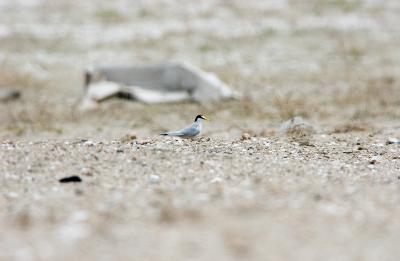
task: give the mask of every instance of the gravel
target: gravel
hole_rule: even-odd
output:
[[[345,134],[315,134],[312,146],[305,146],[284,137],[224,140],[220,139],[205,139],[190,142],[172,139],[148,138],[146,143],[127,143],[116,141],[99,141],[89,144],[75,140],[30,142],[19,141],[0,144],[2,183],[2,209],[0,213],[1,255],[2,259],[41,258],[46,259],[78,257],[84,259],[101,259],[107,257],[142,259],[149,256],[160,261],[172,258],[182,260],[215,258],[221,260],[236,258],[318,259],[328,255],[334,259],[346,253],[344,259],[374,260],[375,255],[386,261],[399,254],[396,242],[400,236],[399,207],[399,177],[400,162],[397,157],[400,151],[397,145],[377,146],[374,142],[385,142],[385,136],[371,136],[366,133],[361,135]],[[66,187],[58,183],[59,176],[67,176],[82,170],[82,166],[86,166],[84,172],[91,172],[85,178],[85,182]],[[360,143],[366,147],[362,150],[355,149]],[[123,148],[124,153],[114,153],[119,148]]]

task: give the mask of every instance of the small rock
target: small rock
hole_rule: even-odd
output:
[[[392,144],[400,144],[400,139],[395,138],[392,137],[388,138],[388,139],[386,143],[387,145]]]
[[[1,89],[0,92],[0,102],[6,102],[16,100],[16,99],[20,98],[21,94],[20,91],[8,89]]]
[[[8,192],[6,195],[6,197],[11,198],[18,198],[19,194],[18,196],[18,193],[14,192]]]
[[[241,139],[242,140],[250,140],[251,139],[251,135],[248,133],[246,132],[242,134]]]
[[[193,179],[193,183],[196,184],[197,184],[201,183],[201,179],[200,179],[197,177]]]
[[[79,196],[83,195],[84,191],[80,189],[75,189],[74,193],[75,191],[75,195]]]
[[[0,144],[1,144],[4,145],[2,144],[8,145],[12,145],[15,143],[13,141],[9,140],[2,140],[1,142],[0,140]]]
[[[223,179],[219,177],[215,177],[215,178],[211,180],[211,183],[222,183],[223,181]]]
[[[379,158],[378,156],[374,156],[374,158],[373,156],[369,162],[369,164],[375,165],[377,162],[378,164]]]
[[[321,210],[327,214],[334,216],[343,216],[346,212],[346,210],[337,205],[333,204],[330,204],[328,203],[320,206],[320,210]]]
[[[93,172],[91,168],[83,167],[81,170],[81,174],[85,176],[93,176]]]
[[[156,175],[150,175],[149,180],[150,183],[154,184],[158,184],[160,181],[160,176]]]
[[[301,117],[297,116],[281,124],[278,130],[278,131],[281,135],[298,136],[307,136],[315,133],[313,126],[308,123]]]
[[[122,137],[120,141],[126,143],[126,142],[130,142],[137,139],[137,135],[134,133],[130,133],[128,134],[123,137]]]
[[[83,143],[87,146],[93,146],[96,144],[92,141],[88,140]]]
[[[323,197],[319,194],[315,194],[314,193],[313,198],[315,201],[320,201],[322,198]]]
[[[70,217],[70,221],[75,223],[76,222],[81,222],[85,221],[89,219],[89,213],[87,211],[81,210],[79,211],[77,211],[73,213]]]
[[[81,240],[88,236],[90,234],[90,230],[88,225],[80,223],[75,223],[69,222],[59,227],[58,232],[57,230],[59,238],[64,242],[66,242],[70,243],[74,241]]]
[[[61,183],[65,183],[78,182],[82,182],[82,179],[78,176],[75,175],[73,176],[66,177],[59,179],[60,184]]]

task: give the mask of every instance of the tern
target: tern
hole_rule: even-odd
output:
[[[207,118],[202,115],[197,115],[193,123],[190,125],[182,129],[177,131],[173,131],[162,133],[161,134],[161,135],[166,136],[178,137],[183,138],[193,138],[199,134],[201,134],[200,133],[202,129],[202,124],[204,120],[208,120]]]

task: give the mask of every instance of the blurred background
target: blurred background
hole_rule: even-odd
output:
[[[399,151],[400,81],[400,0],[209,0],[193,1],[151,0],[0,0],[0,260],[7,260],[146,260],[264,260],[268,257],[273,260],[398,260],[400,234]],[[143,65],[163,62],[185,62],[214,73],[240,95],[240,99],[205,106],[191,102],[151,105],[115,98],[102,102],[97,110],[83,112],[78,109],[84,95],[84,70],[90,66],[109,65]],[[205,126],[205,139],[195,142],[182,142],[157,136],[161,131],[175,129],[189,123],[198,114],[205,114],[213,120]],[[271,130],[293,116],[302,116],[317,132],[306,143],[271,135]],[[58,179],[76,175],[82,179],[81,183],[61,184]],[[132,138],[120,139],[133,132]]]
[[[209,129],[209,135],[229,137],[245,129],[255,129],[271,125],[296,115],[300,115],[323,125],[343,121],[380,121],[390,124],[399,114],[400,97],[399,93],[400,51],[398,47],[400,2],[395,0],[329,0],[231,1],[217,0],[195,1],[171,1],[165,0],[137,1],[119,0],[115,1],[17,0],[0,0],[0,87],[19,90],[22,97],[11,102],[0,102],[0,137],[68,137],[85,136],[112,137],[134,129],[141,135],[151,135],[163,128],[173,127],[170,123],[182,124],[198,113],[208,114],[217,120]],[[78,113],[76,107],[83,95],[83,70],[89,66],[124,64],[147,64],[161,62],[187,62],[215,73],[233,89],[244,96],[241,100],[204,107],[195,104],[147,105],[114,99],[103,103],[98,112]]]

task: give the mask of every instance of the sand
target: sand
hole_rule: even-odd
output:
[[[399,2],[394,0],[378,1],[210,1],[84,1],[6,1],[0,4],[0,86],[22,91],[18,99],[0,103],[0,260],[336,260],[398,260],[400,233],[400,145],[386,142],[391,138],[400,138],[400,101]],[[206,106],[192,103],[148,105],[114,98],[103,102],[97,111],[81,112],[76,109],[83,95],[83,72],[86,66],[104,64],[143,64],[163,61],[188,62],[215,73],[241,95],[240,99]],[[160,132],[186,126],[198,113],[211,117],[199,139],[192,141],[161,137]],[[295,116],[302,116],[313,130],[296,130],[285,134],[278,131],[281,123]],[[81,182],[59,183],[60,178],[79,175]]]

